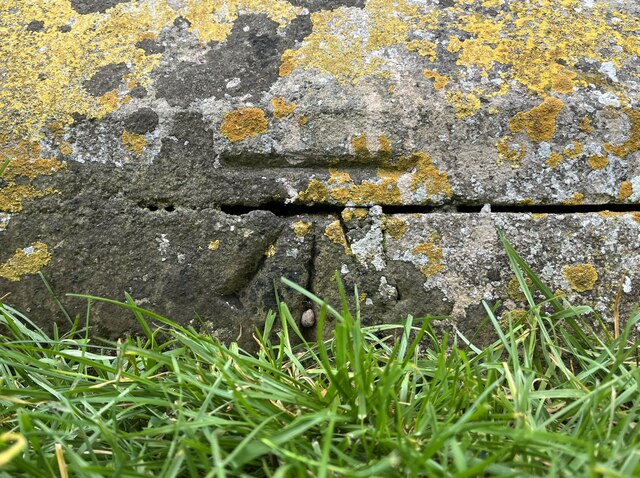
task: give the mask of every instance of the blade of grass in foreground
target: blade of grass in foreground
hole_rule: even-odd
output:
[[[267,316],[264,331],[256,333],[259,353],[253,355],[137,306],[130,295],[122,302],[81,295],[89,303],[100,300],[122,307],[139,324],[144,335],[114,343],[93,343],[85,331],[76,330],[55,340],[7,305],[0,304],[0,421],[4,436],[25,438],[16,453],[18,440],[0,441],[0,477],[58,476],[61,465],[72,476],[233,476],[636,476],[640,474],[640,443],[637,344],[633,331],[640,318],[634,314],[616,339],[592,328],[593,310],[556,298],[501,236],[531,309],[523,317],[500,320],[488,306],[487,315],[499,338],[487,347],[463,346],[433,328],[433,318],[407,319],[404,324],[362,327],[359,308],[351,312],[343,285],[337,281],[342,301],[338,310],[285,278],[284,283],[316,304],[319,332],[315,341],[306,340],[286,304],[279,301],[277,311]],[[149,323],[161,323],[161,333]]]

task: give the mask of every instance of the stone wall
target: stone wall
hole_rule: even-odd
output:
[[[183,322],[202,317],[222,339],[250,343],[250,333],[274,304],[274,284],[282,275],[333,301],[336,297],[332,274],[339,270],[348,286],[359,285],[362,313],[367,321],[400,321],[407,313],[452,315],[462,330],[473,330],[483,317],[482,299],[511,311],[524,306],[496,234],[497,225],[550,286],[571,298],[589,303],[610,320],[617,291],[621,291],[623,316],[640,294],[640,6],[633,0],[290,0],[5,0],[0,7],[0,153],[11,160],[0,182],[0,295],[43,325],[61,318],[36,272],[42,272],[56,290],[120,298],[126,290],[142,305]],[[134,321],[122,311],[97,305],[93,320],[98,334],[115,337],[134,329]],[[298,316],[308,305],[299,295],[280,289]],[[84,302],[62,299],[71,312],[83,313]]]

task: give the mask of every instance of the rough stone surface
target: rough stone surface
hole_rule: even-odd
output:
[[[311,0],[118,0],[29,2],[8,0],[0,4],[0,28],[4,33],[0,51],[0,155],[11,160],[0,182],[0,295],[44,324],[61,319],[36,273],[41,272],[58,292],[80,292],[119,298],[127,290],[142,304],[185,323],[200,317],[222,338],[251,345],[251,331],[275,305],[274,282],[284,275],[330,300],[337,300],[332,274],[339,270],[349,289],[358,284],[363,316],[368,323],[399,320],[408,313],[452,316],[463,332],[473,332],[484,316],[483,300],[502,311],[523,308],[495,231],[498,226],[549,284],[569,297],[590,303],[610,321],[618,288],[626,312],[639,295],[640,166],[640,5],[632,0],[439,0],[350,0],[330,2]],[[99,334],[114,337],[134,330],[134,321],[121,311],[96,303],[94,324]],[[311,304],[280,287],[298,318]],[[62,298],[73,313],[82,313],[82,302]]]

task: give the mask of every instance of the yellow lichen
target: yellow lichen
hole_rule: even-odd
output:
[[[67,142],[61,142],[59,149],[61,154],[66,156],[69,155],[73,152],[73,148],[72,145]]]
[[[591,120],[588,116],[585,116],[582,120],[579,126],[580,131],[589,134],[593,133],[593,129],[592,125]]]
[[[390,163],[377,170],[377,178],[357,184],[347,172],[335,169],[329,169],[330,176],[326,184],[313,177],[306,189],[298,194],[297,200],[303,202],[326,202],[329,198],[336,203],[346,205],[402,204],[403,193],[420,196],[422,203],[436,202],[452,196],[452,192],[447,173],[439,170],[434,166],[430,157],[426,153],[421,152],[399,158],[396,163]],[[366,143],[366,138],[362,136],[356,138],[356,150],[364,154]],[[401,176],[405,180],[400,182]],[[402,183],[403,190],[399,189]]]
[[[277,22],[280,28],[286,27],[295,18],[302,13],[302,8],[295,6],[284,0],[186,0],[186,7],[179,11],[190,24],[190,30],[196,34],[202,43],[206,44],[211,41],[224,42],[232,30],[235,21],[239,15],[248,13],[261,14],[266,14],[272,21]]]
[[[605,150],[619,157],[623,158],[632,153],[640,151],[640,110],[625,109],[625,112],[630,124],[629,137],[622,145],[616,146],[609,144],[605,144]]]
[[[379,145],[377,153],[377,157],[383,161],[388,161],[392,157],[393,151],[392,144],[390,140],[384,135],[378,135],[378,143]]]
[[[500,325],[508,329],[510,323],[520,323],[528,316],[529,312],[523,309],[515,309],[509,310],[502,313],[500,320]]]
[[[425,56],[431,61],[435,61],[437,58],[437,45],[433,42],[426,40],[414,40],[407,42],[406,47],[409,51],[413,51],[417,52],[421,56]]]
[[[232,142],[241,141],[250,137],[254,137],[267,132],[268,128],[268,122],[262,109],[256,108],[241,108],[230,112],[225,115],[223,122],[220,128],[221,133]]]
[[[296,236],[301,237],[308,235],[312,227],[312,223],[310,222],[301,221],[297,221],[292,224],[292,228]]]
[[[345,209],[341,212],[341,216],[344,222],[348,222],[353,221],[354,217],[359,220],[365,219],[368,215],[368,209],[364,208],[356,208],[350,207]]]
[[[52,159],[45,159],[40,157],[41,149],[37,143],[22,140],[17,147],[8,147],[0,144],[0,163],[4,163],[5,157],[11,160],[3,174],[2,178],[5,184],[0,190],[0,211],[15,213],[22,210],[24,201],[43,197],[58,192],[50,187],[38,187],[34,181],[41,176],[49,176],[66,167],[65,163]]]
[[[563,274],[572,289],[577,292],[585,292],[593,289],[598,278],[597,272],[595,268],[592,264],[587,263],[583,264],[579,264],[571,266],[567,265],[563,268]]]
[[[418,244],[413,248],[412,253],[415,255],[421,255],[427,258],[427,264],[419,268],[426,278],[432,277],[440,272],[444,269],[443,260],[444,256],[442,248],[430,242],[424,242]]]
[[[510,120],[509,125],[510,129],[515,133],[525,130],[529,138],[533,141],[548,141],[552,139],[556,130],[556,123],[557,117],[564,107],[564,103],[560,99],[549,97],[542,103],[527,112],[519,112]]]
[[[480,99],[474,93],[464,93],[460,91],[447,92],[447,99],[456,110],[456,118],[465,118],[473,115],[480,109],[481,105]]]
[[[333,185],[339,185],[346,184],[352,182],[352,179],[349,173],[345,171],[341,171],[336,169],[330,168],[329,171],[329,175],[328,184]]]
[[[512,136],[506,136],[496,143],[496,147],[498,152],[498,163],[507,162],[510,164],[512,168],[516,169],[520,167],[526,154],[526,149],[525,145],[517,143],[512,143]]]
[[[298,120],[298,124],[301,126],[305,126],[308,122],[308,118],[306,115],[302,115]]]
[[[278,98],[273,98],[271,102],[274,109],[274,118],[279,119],[289,116],[293,114],[297,107],[296,103],[287,103],[284,98],[280,97]]]
[[[367,135],[363,134],[352,138],[351,143],[353,150],[355,158],[359,160],[366,161],[371,159],[371,153],[368,148],[366,136]]]
[[[434,79],[434,90],[440,90],[446,87],[450,80],[449,76],[439,74],[438,72],[430,70],[424,70],[423,75],[427,78]]]
[[[305,191],[301,192],[297,195],[297,199],[302,202],[322,203],[327,201],[329,196],[329,192],[327,186],[317,179],[313,178],[310,182]]]
[[[22,249],[17,249],[14,255],[6,262],[0,265],[0,277],[13,282],[19,281],[24,276],[30,274],[34,274],[38,272],[49,263],[52,257],[47,245],[41,242],[34,242],[29,247]]]
[[[624,201],[630,198],[633,193],[633,186],[630,182],[626,181],[623,181],[620,187],[617,197],[618,200],[623,201]]]
[[[219,249],[220,245],[220,240],[213,240],[215,241],[211,241],[208,246],[208,249],[212,251],[216,251]]]
[[[569,199],[568,199],[561,202],[565,205],[579,205],[583,203],[584,199],[584,194],[577,192]]]
[[[265,256],[270,258],[271,257],[275,256],[276,252],[276,248],[275,245],[271,244],[272,245],[269,245],[264,254]]]
[[[566,147],[564,150],[564,155],[569,158],[576,158],[580,156],[582,154],[583,150],[582,144],[576,141],[573,141],[570,146]]]
[[[341,225],[339,220],[336,220],[331,223],[325,228],[324,234],[330,241],[343,247],[345,254],[353,254],[349,246],[343,229]]]
[[[608,159],[606,155],[592,155],[587,158],[587,160],[590,166],[593,170],[605,169],[608,165]]]
[[[514,276],[509,281],[507,285],[507,293],[508,297],[516,302],[523,302],[527,299],[520,285],[518,278]],[[532,284],[533,284],[530,278],[526,276],[525,281],[526,286],[531,290]]]
[[[123,144],[127,149],[135,154],[140,154],[143,152],[146,145],[146,139],[144,135],[135,134],[125,130],[123,131],[121,139]]]
[[[546,163],[550,168],[554,169],[558,166],[560,165],[563,160],[563,156],[559,153],[555,152],[552,152],[546,162]]]
[[[403,236],[407,229],[407,225],[402,219],[391,216],[386,216],[384,220],[384,228],[387,233],[395,240],[399,240]]]
[[[434,166],[431,157],[422,151],[411,155],[408,164],[413,165],[412,182],[412,191],[415,192],[423,188],[429,197],[438,196],[443,196],[449,198],[453,195],[447,173],[439,170]],[[400,162],[402,165],[402,157]]]

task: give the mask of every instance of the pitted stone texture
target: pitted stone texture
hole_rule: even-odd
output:
[[[369,241],[370,255],[345,254],[343,244],[326,235],[318,241],[314,292],[338,305],[337,291],[331,279],[333,271],[340,271],[349,291],[357,284],[362,315],[365,321],[401,321],[408,315],[452,315],[461,330],[473,331],[486,316],[481,301],[493,306],[500,303],[498,315],[506,311],[528,307],[516,283],[496,231],[500,227],[514,246],[551,290],[575,303],[588,303],[606,320],[611,320],[617,291],[620,286],[622,293],[620,317],[628,318],[640,290],[640,255],[640,215],[611,213],[551,215],[513,214],[422,214],[375,215],[369,214],[360,218],[349,212],[345,224],[345,237],[351,253],[355,244]],[[579,266],[596,275],[586,278],[586,291],[577,286],[585,279],[574,273],[575,266]],[[378,226],[380,220],[383,224],[383,235],[371,234]]]

